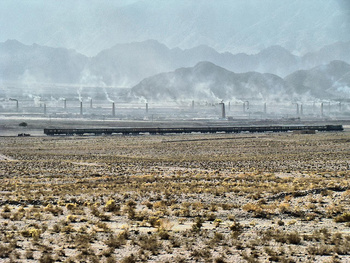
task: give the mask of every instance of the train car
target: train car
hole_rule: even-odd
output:
[[[53,136],[54,135],[83,135],[87,134],[102,135],[109,135],[116,134],[131,135],[129,134],[135,135],[145,133],[152,134],[162,134],[173,133],[177,134],[182,133],[218,133],[222,132],[227,133],[252,132],[276,132],[299,131],[304,130],[327,131],[343,131],[343,125],[326,125],[310,126],[297,125],[293,126],[224,126],[192,127],[171,128],[145,127],[146,128],[138,127],[133,128],[129,127],[121,128],[122,127],[114,128],[102,128],[80,129],[68,129],[56,128],[44,129],[44,134]]]

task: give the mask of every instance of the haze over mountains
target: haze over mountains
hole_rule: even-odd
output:
[[[285,84],[282,78],[272,74],[263,74],[255,72],[241,73],[234,73],[229,71],[210,62],[201,62],[190,68],[181,68],[169,73],[163,73],[146,79],[142,81],[131,90],[130,97],[143,98],[146,100],[189,100],[195,99],[202,100],[231,100],[237,98],[247,97],[249,98],[258,96],[259,98],[263,99],[276,92],[280,93],[285,90]]]
[[[215,49],[202,45],[195,48],[184,50],[178,48],[170,49],[156,41],[152,40],[127,44],[119,44],[92,57],[87,57],[73,50],[35,45],[25,45],[15,40],[10,40],[0,44],[0,77],[3,82],[32,83],[62,83],[86,86],[96,86],[100,87],[115,86],[134,87],[128,97],[138,100],[144,98],[150,100],[165,99],[179,100],[190,99],[219,99],[250,98],[254,97],[266,100],[287,98],[304,96],[310,98],[332,98],[336,99],[350,94],[349,68],[350,58],[350,42],[340,42],[326,46],[314,53],[308,53],[301,57],[293,55],[284,48],[277,46],[268,47],[255,55],[223,53],[219,53]]]
[[[342,99],[350,96],[350,65],[342,61],[333,61],[328,64],[316,67],[309,70],[301,70],[293,73],[283,79],[277,75],[266,73],[264,74],[255,72],[239,73],[234,73],[208,62],[201,62],[193,67],[177,69],[173,72],[159,74],[155,76],[145,79],[133,88],[129,94],[129,98],[140,98],[148,101],[171,100],[195,100],[218,101],[223,100],[230,101],[248,99],[259,99],[265,101],[276,101],[291,100],[300,101],[330,99]]]
[[[9,40],[0,44],[0,80],[7,81],[57,83],[63,83],[104,86],[121,86],[132,87],[143,79],[159,73],[171,71],[183,67],[190,67],[202,61],[208,61],[233,72],[240,73],[254,71],[262,73],[269,73],[284,77],[298,70],[309,69],[319,65],[328,63],[333,60],[342,60],[350,64],[350,42],[340,42],[324,47],[320,50],[312,53],[308,53],[301,57],[293,55],[284,48],[277,46],[273,46],[253,55],[224,53],[220,53],[212,48],[203,45],[195,48],[184,50],[178,48],[170,49],[156,41],[151,40],[126,44],[118,44],[109,49],[102,51],[94,57],[87,57],[75,51],[61,48],[53,48],[34,44],[29,46],[14,40]]]
[[[30,46],[25,45],[15,40],[9,40],[3,43],[0,43],[0,80],[5,81],[24,82],[43,82],[52,83],[56,82],[61,83],[79,83],[81,72],[83,71],[89,60],[87,57],[78,53],[73,50],[69,50],[62,48],[53,48],[34,44]]]
[[[333,61],[328,64],[319,66],[308,70],[300,70],[293,73],[289,75],[284,79],[287,85],[287,89],[288,91],[292,90],[297,94],[304,97],[307,95],[314,98],[328,99],[348,99],[350,96],[350,65],[347,63],[337,60],[339,61]]]
[[[16,39],[23,43],[28,44],[36,43],[40,45],[73,49],[88,56],[93,56],[102,50],[107,49],[117,43],[141,42],[150,39],[155,39],[171,48],[189,49],[201,45],[211,46],[220,52],[242,53],[253,54],[271,46],[278,45],[283,47],[295,54],[302,54],[315,51],[324,46],[340,41],[350,41],[350,19],[349,15],[350,5],[349,0],[291,0],[287,1],[275,0],[165,0],[117,0],[111,1],[89,0],[62,0],[58,1],[14,0],[0,1],[0,22],[1,28],[0,43],[10,39]]]
[[[350,60],[350,2],[346,0],[293,0],[289,1],[271,0],[216,0],[116,0],[112,1],[84,0],[36,1],[36,0],[0,1],[0,22],[1,28],[0,41],[0,88],[22,85],[22,89],[32,89],[28,93],[40,97],[41,89],[55,84],[74,85],[79,91],[85,87],[119,87],[134,88],[130,96],[153,94],[154,98],[166,95],[175,98],[185,96],[170,92],[163,94],[156,93],[175,86],[168,77],[172,75],[187,87],[188,95],[217,98],[225,96],[245,96],[252,95],[266,98],[290,96],[333,97],[347,94],[346,78],[334,73],[334,69],[345,74]],[[160,79],[165,87],[151,91]],[[214,79],[205,81],[201,77],[202,71]],[[209,82],[217,84],[222,90],[208,86]]]

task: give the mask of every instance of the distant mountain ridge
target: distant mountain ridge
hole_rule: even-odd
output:
[[[242,73],[233,73],[210,62],[201,62],[193,67],[187,68],[181,68],[172,72],[159,74],[143,80],[130,91],[129,98],[134,99],[139,98],[151,101],[166,100],[190,100],[194,99],[203,100],[234,100],[238,98],[250,98],[259,99],[267,101],[272,100],[277,100],[281,101],[285,100],[322,99],[331,99],[344,98],[344,96],[350,97],[350,65],[342,61],[333,61],[326,65],[319,66],[309,70],[300,70],[288,76],[284,79],[272,74],[252,72]]]
[[[303,95],[307,94],[307,93],[316,98],[331,99],[350,98],[350,65],[342,61],[336,60],[327,64],[315,67],[309,70],[300,70],[293,73],[285,77],[286,84],[287,90],[293,90],[297,94]]]
[[[88,58],[85,56],[75,51],[62,48],[53,48],[34,44],[30,46],[21,43],[15,40],[9,40],[3,43],[0,43],[0,80],[7,81],[30,82],[48,82],[71,83],[79,83],[81,76],[80,76],[88,62]]]
[[[350,41],[349,31],[350,25],[349,14],[350,6],[348,0],[294,0],[290,1],[272,0],[236,0],[232,1],[222,0],[213,1],[203,0],[125,0],[105,1],[89,0],[87,4],[83,1],[54,1],[43,4],[38,1],[9,1],[0,1],[1,16],[0,23],[6,25],[11,22],[10,26],[3,26],[0,41],[4,41],[9,38],[17,39],[24,43],[35,43],[57,47],[67,47],[76,49],[83,53],[92,56],[116,43],[140,42],[149,39],[155,39],[172,48],[177,47],[188,49],[204,44],[212,47],[221,52],[228,51],[233,54],[240,53],[254,54],[270,46],[278,45],[298,54],[303,54],[338,41]]]
[[[73,50],[35,45],[25,45],[13,39],[0,44],[0,82],[15,81],[21,83],[34,82],[55,83],[65,83],[92,86],[120,86],[131,87],[136,85],[146,78],[165,72],[171,72],[177,69],[192,67],[202,61],[210,62],[233,73],[239,73],[254,72],[266,77],[263,73],[268,73],[280,78],[286,77],[284,85],[288,85],[293,92],[300,93],[304,90],[315,89],[307,78],[303,81],[305,72],[299,70],[307,70],[329,63],[334,60],[342,60],[346,63],[350,63],[350,42],[339,42],[324,47],[315,53],[309,53],[302,57],[296,56],[279,46],[272,46],[253,55],[224,53],[219,53],[215,49],[202,45],[195,48],[183,50],[179,48],[170,49],[164,45],[154,40],[124,44],[119,44],[102,51],[94,57],[87,57]],[[295,83],[302,83],[296,88]]]

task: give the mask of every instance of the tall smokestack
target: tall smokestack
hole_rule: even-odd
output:
[[[229,110],[230,112],[231,108],[230,101],[228,105]]]
[[[296,113],[299,117],[299,105],[300,104],[296,103]]]
[[[20,111],[19,110],[19,103],[17,99],[10,98],[9,100],[12,101],[16,101],[16,112]]]
[[[92,97],[90,100],[90,107],[92,110],[93,106]]]
[[[115,117],[115,104],[113,101],[112,106],[112,116]]]
[[[222,118],[225,119],[226,117],[225,109],[225,105],[222,101],[220,104],[222,108],[221,107],[222,113]]]
[[[68,108],[67,107],[66,99],[62,100],[64,101],[64,109]]]
[[[301,104],[300,107],[300,115],[303,115],[303,104]]]
[[[82,117],[83,113],[83,104],[81,100],[80,102],[80,114]]]
[[[245,101],[243,105],[243,111],[245,114],[246,110],[249,110],[249,101]]]
[[[321,106],[321,115],[323,118],[324,114],[324,104],[322,101]]]
[[[46,109],[46,104],[44,104],[44,114],[45,116],[47,112]]]
[[[193,112],[194,109],[194,100],[192,100],[191,108]]]
[[[146,112],[148,115],[149,108],[148,107],[148,103],[146,103]]]

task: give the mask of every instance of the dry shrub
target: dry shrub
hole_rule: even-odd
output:
[[[229,210],[234,206],[232,204],[224,203],[222,203],[221,206],[223,210]]]
[[[224,258],[225,257],[220,256],[222,257],[218,257],[214,259],[214,263],[225,263],[226,262]]]
[[[338,216],[333,220],[338,223],[343,222],[350,222],[350,212],[346,212],[341,215]]]
[[[159,226],[160,224],[159,228],[162,229],[166,230],[170,230],[172,229],[174,225],[169,219],[165,218],[161,218],[160,220],[159,218]]]
[[[282,203],[278,206],[278,210],[282,213],[284,213],[290,210],[290,204],[288,203],[282,202],[284,203]]]
[[[57,216],[63,214],[63,211],[61,207],[57,206],[53,206],[52,204],[48,204],[44,209],[44,211],[50,212],[54,215]]]
[[[122,234],[120,234],[117,236],[111,234],[105,242],[105,243],[109,248],[113,248],[114,249],[119,248],[124,245],[126,244],[126,239],[124,235]]]
[[[3,208],[3,212],[4,212],[6,213],[11,212],[11,207],[10,209],[9,205],[6,204]]]
[[[163,240],[168,240],[170,237],[170,235],[168,231],[164,229],[159,229],[158,232],[159,237]]]
[[[153,209],[158,210],[162,209],[166,209],[166,207],[167,207],[165,202],[163,201],[156,201],[153,205]]]
[[[161,247],[161,243],[159,242],[158,241],[156,236],[152,235],[153,236],[142,235],[139,237],[139,241],[138,243],[139,245],[142,249],[150,251],[152,254],[156,255]]]
[[[297,245],[301,243],[302,238],[300,236],[298,232],[291,232],[293,233],[288,233],[287,236],[288,243]]]
[[[229,226],[229,227],[232,232],[231,231],[232,237],[232,238],[236,239],[240,236],[243,231],[243,227],[242,226],[239,222],[235,221]]]
[[[200,232],[201,229],[204,222],[202,218],[198,217],[196,217],[192,226],[192,231],[195,232]]]
[[[67,205],[66,203],[66,208],[69,210],[75,210],[77,208],[77,204],[75,203],[68,203]]]
[[[334,203],[330,204],[330,205],[326,207],[326,214],[328,218],[330,218],[336,215],[338,215],[344,211],[344,207],[340,204],[335,204]]]
[[[334,247],[332,246],[327,245],[323,244],[319,244],[321,245],[310,245],[307,249],[308,253],[312,255],[331,255],[333,253]]]
[[[28,249],[27,249],[25,253],[25,258],[28,259],[34,259],[34,254],[32,250]]]
[[[216,243],[221,242],[219,241],[225,240],[225,236],[224,234],[219,232],[215,232],[212,240],[210,241],[215,244]]]
[[[60,229],[60,231],[67,234],[71,233],[76,232],[76,231],[72,225],[70,224],[66,224],[68,225],[63,225]]]
[[[28,228],[22,231],[21,230],[21,235],[24,237],[31,237],[35,239],[39,239],[41,234],[41,230],[36,228],[30,227],[32,228]]]
[[[39,261],[39,263],[51,263],[55,262],[55,261],[50,254],[46,253],[43,253],[40,258]]]
[[[2,218],[6,219],[10,219],[11,217],[11,213],[9,212],[5,212],[1,213]]]
[[[252,212],[254,217],[260,218],[264,218],[267,217],[268,214],[266,210],[265,210],[259,205],[251,203],[248,203],[244,205],[243,204],[242,209],[248,212]]]
[[[201,258],[202,258],[206,261],[210,260],[212,256],[210,251],[208,249],[204,248],[202,249],[194,249],[191,253],[191,257],[193,257],[198,260]]]
[[[0,258],[5,258],[9,257],[9,256],[13,249],[12,249],[10,245],[7,246],[0,244]]]
[[[135,263],[137,259],[136,258],[132,253],[131,255],[124,257],[121,261],[121,263]]]
[[[85,249],[89,247],[89,243],[93,241],[92,240],[91,235],[78,233],[75,235],[74,242],[78,248],[83,249],[83,248]]]
[[[67,221],[70,222],[76,222],[77,220],[77,216],[73,215],[68,215],[67,217]]]
[[[160,217],[152,216],[148,219],[148,223],[153,227],[160,227],[161,222],[159,218]]]
[[[108,212],[118,212],[120,210],[120,206],[118,205],[117,204],[115,200],[111,199],[112,200],[107,201],[106,205],[104,206],[104,210]]]
[[[214,220],[214,225],[217,229],[219,227],[222,222],[222,220],[217,218]]]

